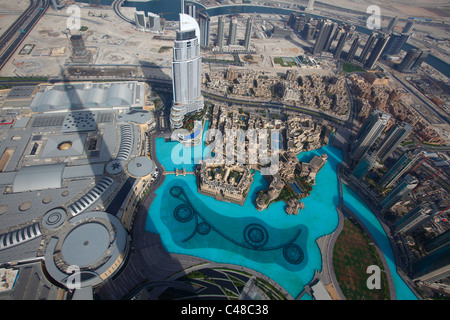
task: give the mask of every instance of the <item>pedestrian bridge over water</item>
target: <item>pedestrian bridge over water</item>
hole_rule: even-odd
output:
[[[191,174],[194,175],[194,172],[190,171],[186,171],[185,169],[177,169],[174,171],[164,171],[164,175],[176,174],[174,175],[179,176],[181,176],[179,175],[186,176],[187,174]]]

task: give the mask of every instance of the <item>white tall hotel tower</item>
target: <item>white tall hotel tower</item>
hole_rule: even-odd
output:
[[[182,12],[180,15],[179,29],[176,33],[176,38],[173,49],[172,75],[173,97],[173,104],[171,110],[170,118],[171,128],[176,129],[181,128],[183,124],[183,119],[186,114],[199,111],[204,107],[204,100],[201,91],[201,62],[200,45],[199,41],[200,37],[200,30],[197,21],[192,17],[184,13],[184,1],[182,1]]]
[[[314,0],[309,0],[307,7],[305,10],[306,11],[310,12],[314,10]]]

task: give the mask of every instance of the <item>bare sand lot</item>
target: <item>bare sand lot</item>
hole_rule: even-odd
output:
[[[382,15],[394,16],[398,16],[402,18],[406,18],[410,16],[419,17],[424,17],[443,19],[450,19],[450,2],[445,0],[428,0],[430,1],[422,0],[323,0],[318,3],[323,3],[350,9],[358,10],[364,12],[366,11],[369,6],[376,5],[380,7]]]

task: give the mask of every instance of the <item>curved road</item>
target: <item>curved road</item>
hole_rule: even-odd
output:
[[[125,21],[132,24],[135,24],[134,20],[132,20],[126,17],[125,16],[120,10],[120,8],[125,1],[126,0],[114,0],[111,6],[118,17],[119,17]]]

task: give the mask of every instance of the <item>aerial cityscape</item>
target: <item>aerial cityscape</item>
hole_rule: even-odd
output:
[[[0,300],[174,300],[187,302],[176,314],[271,314],[268,300],[450,300],[450,5],[447,1],[403,0],[279,0],[82,0],[0,0]],[[190,300],[256,301],[247,308],[215,310],[187,305]]]

